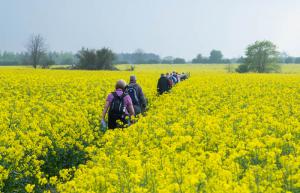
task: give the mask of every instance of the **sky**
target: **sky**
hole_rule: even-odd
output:
[[[69,51],[76,52],[82,48],[95,48],[110,47],[115,53],[132,52],[139,48],[147,52],[152,52],[164,56],[182,57],[186,59],[192,59],[199,53],[207,57],[212,49],[222,50],[224,57],[238,57],[243,55],[246,47],[257,40],[269,40],[277,45],[279,51],[283,51],[293,56],[300,56],[300,0],[294,0],[0,0],[0,52],[5,50],[17,52],[25,51],[25,46],[31,34],[41,34],[46,40],[49,50],[56,51]]]

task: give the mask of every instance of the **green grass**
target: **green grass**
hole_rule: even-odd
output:
[[[283,64],[285,65],[281,65],[282,73],[295,74],[295,73],[300,74],[300,64]]]

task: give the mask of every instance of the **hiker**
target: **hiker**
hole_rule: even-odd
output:
[[[180,76],[181,81],[188,79],[187,78],[187,74],[186,73],[182,73]]]
[[[161,76],[158,81],[157,88],[158,94],[162,95],[164,93],[169,91],[171,87],[171,85],[168,78],[164,75],[166,74],[161,74]]]
[[[127,85],[126,91],[129,95],[131,98],[133,105],[135,113],[135,115],[137,115],[146,111],[146,100],[144,95],[142,89],[139,84],[136,83],[136,76],[132,75],[131,77],[130,75],[130,81],[129,85]]]
[[[171,86],[171,88],[174,84],[172,77],[169,73],[166,73],[166,77],[168,78],[169,82],[169,83]]]
[[[178,79],[176,73],[174,71],[171,76],[172,76],[172,79],[175,85],[176,84],[178,83]]]
[[[179,83],[181,81],[180,76],[178,72],[175,73],[177,79],[177,83]]]
[[[132,101],[129,95],[124,92],[125,91],[126,83],[124,80],[120,80],[116,82],[115,91],[109,94],[106,100],[106,103],[103,112],[102,117],[102,121],[100,122],[104,122],[107,111],[108,111],[108,129],[123,128],[126,124],[130,125],[130,121],[132,116],[135,114],[133,106]],[[123,125],[118,124],[119,120]]]

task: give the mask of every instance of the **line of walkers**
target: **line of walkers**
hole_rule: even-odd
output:
[[[111,129],[119,128],[123,128],[130,125],[134,122],[134,117],[145,113],[147,105],[147,101],[141,87],[137,84],[135,76],[130,76],[130,82],[128,86],[124,80],[118,80],[115,86],[115,91],[109,94],[106,99],[106,103],[102,115],[101,125],[101,129],[104,133],[107,127],[106,126],[105,117],[108,111],[108,128]],[[172,86],[183,80],[187,79],[189,77],[189,73],[185,73],[179,74],[174,72],[171,74],[167,73],[167,77],[163,74],[162,74],[157,86],[159,94],[162,94],[170,90]]]
[[[190,75],[190,73],[182,73],[180,74],[176,72],[171,73],[161,74],[161,76],[158,81],[157,86],[157,91],[159,95],[163,95],[162,94],[170,91],[172,87],[181,81],[188,79]]]

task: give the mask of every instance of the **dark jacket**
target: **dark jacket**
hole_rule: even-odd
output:
[[[145,111],[146,107],[147,104],[146,99],[142,90],[142,89],[139,84],[132,82],[128,85],[128,87],[131,86],[135,89],[137,94],[139,105],[134,105],[134,107],[136,114],[138,114]]]
[[[181,80],[186,80],[188,78],[186,74],[182,74],[180,77]]]
[[[159,78],[157,86],[157,90],[159,94],[163,94],[165,92],[169,91],[172,85],[170,85],[169,79],[167,77],[163,76]]]

